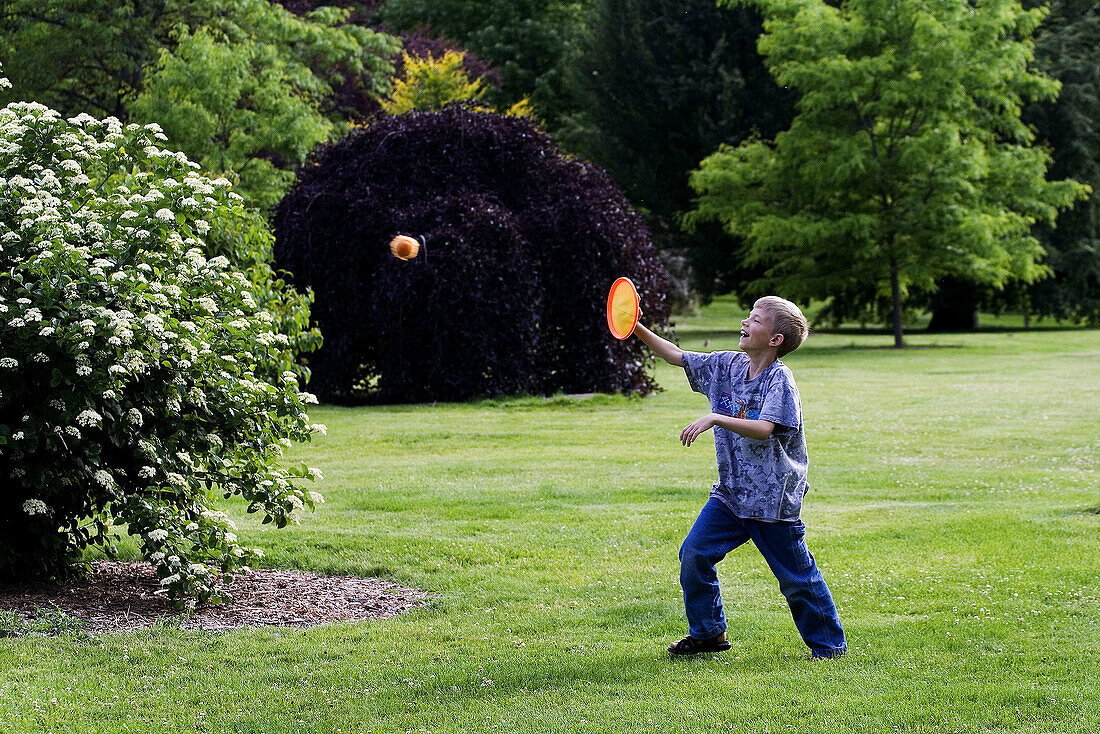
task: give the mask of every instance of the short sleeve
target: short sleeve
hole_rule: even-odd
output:
[[[785,367],[775,370],[769,382],[760,413],[759,418],[790,429],[797,429],[802,423],[800,397],[797,387],[789,370]]]
[[[719,352],[705,353],[682,351],[682,361],[689,384],[693,391],[704,394],[708,394],[715,375]]]

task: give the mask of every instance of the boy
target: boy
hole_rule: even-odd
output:
[[[751,539],[777,578],[798,629],[814,658],[834,658],[847,652],[846,641],[831,594],[804,540],[805,527],[800,518],[801,500],[807,489],[807,455],[799,395],[790,370],[778,359],[801,345],[808,333],[807,321],[796,305],[781,298],[769,296],[756,301],[740,332],[739,352],[688,353],[639,324],[633,333],[667,363],[684,368],[692,389],[709,397],[712,411],[685,427],[679,438],[688,447],[704,432],[714,427],[719,479],[680,550],[680,575],[690,635],[668,647],[673,656],[728,651],[725,619],[715,565],[734,549]]]

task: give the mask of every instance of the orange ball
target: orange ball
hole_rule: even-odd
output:
[[[416,257],[420,248],[420,244],[415,238],[404,235],[397,235],[390,241],[390,248],[393,255],[402,260],[408,260]]]

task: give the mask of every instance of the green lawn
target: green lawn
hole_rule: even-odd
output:
[[[273,531],[242,517],[241,538],[265,548],[270,566],[382,576],[432,592],[430,606],[392,620],[292,630],[265,629],[203,634],[168,628],[116,636],[0,639],[0,732],[1068,732],[1100,731],[1100,485],[1100,331],[1050,329],[933,336],[912,333],[908,351],[889,350],[890,336],[846,331],[818,333],[788,359],[801,389],[811,455],[811,491],[804,506],[809,542],[830,584],[849,635],[850,653],[837,661],[811,662],[767,567],[751,545],[734,552],[720,567],[734,650],[722,655],[672,661],[664,647],[685,633],[675,555],[716,474],[710,434],[686,450],[675,436],[707,407],[676,370],[661,366],[656,375],[666,390],[649,398],[521,399],[476,404],[316,410],[329,435],[293,454],[323,469],[326,502],[300,526]],[[683,346],[694,350],[732,345],[740,312],[727,301],[677,325]]]

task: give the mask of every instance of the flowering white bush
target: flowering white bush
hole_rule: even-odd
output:
[[[270,268],[271,237],[264,221],[246,211],[225,180],[209,181],[187,157],[163,149],[160,130],[82,116],[67,120],[42,105],[18,102],[0,110],[0,577],[63,575],[87,545],[110,545],[111,525],[127,525],[173,598],[193,602],[217,597],[217,578],[245,567],[258,552],[238,545],[232,522],[213,505],[217,495],[238,496],[280,528],[321,499],[299,485],[319,475],[308,467],[284,468],[279,463],[283,448],[321,429],[309,421],[305,407],[313,397],[298,390],[302,371],[294,365],[296,353],[317,347],[320,335],[308,329],[309,300],[275,277]]]

